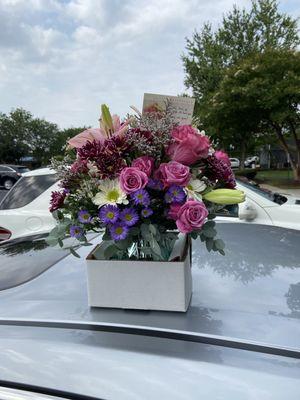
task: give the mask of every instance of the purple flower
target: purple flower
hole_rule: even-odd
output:
[[[218,159],[215,155],[211,155],[213,156],[206,157],[208,158],[205,160],[207,164],[207,168],[206,175],[210,180],[217,180],[221,182],[225,185],[226,188],[234,189],[236,185],[236,183],[234,175],[232,170],[230,166],[226,164],[223,160]]]
[[[84,210],[82,210],[78,212],[78,218],[79,222],[84,223],[82,224],[87,224],[91,222],[92,218],[88,211]]]
[[[53,191],[51,194],[50,206],[49,211],[52,212],[63,206],[65,197],[66,197],[66,193],[65,192]]]
[[[113,240],[117,240],[116,241],[125,239],[127,236],[129,228],[125,224],[121,222],[117,222],[109,227],[110,233],[111,236]]]
[[[177,203],[181,203],[185,201],[186,197],[186,195],[182,187],[181,187],[177,185],[173,185],[169,187],[165,195],[165,201],[168,203],[173,203],[173,202]]]
[[[120,214],[119,218],[125,225],[130,226],[131,226],[135,225],[139,218],[139,217],[135,209],[133,208],[125,208]]]
[[[145,208],[141,210],[141,214],[143,218],[147,218],[151,216],[153,214],[153,210],[152,209],[147,207],[148,208]]]
[[[135,205],[139,205],[148,206],[150,203],[150,197],[148,193],[145,189],[139,189],[131,194],[131,197]]]
[[[106,224],[111,223],[115,223],[117,220],[119,216],[119,210],[117,206],[111,205],[106,205],[101,208],[99,212],[99,217],[102,222]]]
[[[151,189],[157,190],[161,190],[163,189],[163,185],[162,182],[157,179],[152,179],[151,177],[148,181],[148,182],[147,186]]]
[[[78,239],[79,238],[83,236],[83,230],[80,226],[72,225],[70,228],[70,236]]]

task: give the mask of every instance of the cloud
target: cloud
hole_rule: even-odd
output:
[[[184,74],[180,57],[185,47],[185,37],[190,37],[196,27],[198,30],[207,19],[215,25],[221,20],[222,13],[232,8],[234,0],[216,0],[209,2],[202,0],[55,0],[0,0],[0,75],[1,111],[8,112],[12,108],[21,106],[39,116],[58,123],[61,127],[81,125],[96,125],[99,115],[99,105],[104,102],[108,103],[112,111],[124,116],[132,103],[140,108],[144,91],[176,95],[184,91]],[[240,0],[239,5],[249,5],[251,0]]]

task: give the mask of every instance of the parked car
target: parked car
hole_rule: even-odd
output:
[[[0,186],[4,186],[5,190],[10,190],[12,187],[20,178],[24,173],[29,171],[28,167],[16,165],[7,165],[1,164],[0,167]]]
[[[253,168],[253,166],[255,167],[259,162],[259,157],[255,156],[250,156],[252,157],[247,157],[244,163],[244,166],[247,168]]]
[[[245,202],[238,205],[228,206],[225,210],[225,212],[219,213],[218,219],[232,222],[235,221],[278,226],[288,228],[300,230],[300,200],[295,197],[284,195],[260,188],[259,185],[245,181],[237,180],[237,188],[246,194],[246,198]]]
[[[231,168],[238,168],[240,167],[240,163],[239,159],[235,158],[230,158]]]
[[[217,230],[227,245],[225,258],[215,253],[208,253],[199,240],[193,243],[193,294],[188,313],[89,308],[87,298],[85,257],[91,248],[82,247],[78,251],[82,258],[77,259],[58,248],[49,248],[41,235],[9,241],[0,246],[0,398],[22,400],[51,398],[84,400],[93,399],[116,399],[121,400],[144,399],[180,400],[184,399],[265,400],[299,400],[300,386],[299,362],[300,354],[300,232],[276,227],[244,224],[220,224]],[[101,239],[95,238],[94,245]]]
[[[50,195],[53,190],[57,190],[58,186],[58,180],[54,171],[48,168],[40,169],[24,173],[22,177],[6,195],[0,204],[0,240],[6,240],[36,233],[48,232],[55,226],[55,221],[49,210]]]

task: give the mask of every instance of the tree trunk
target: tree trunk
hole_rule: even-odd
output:
[[[294,125],[292,121],[289,121],[289,124],[291,129],[295,144],[296,152],[296,156],[295,169],[293,168],[294,179],[297,181],[300,181],[300,139],[299,139]]]
[[[241,156],[239,169],[241,170],[244,169],[245,160],[246,154],[246,146],[244,141],[242,141],[241,144]]]
[[[284,136],[282,132],[282,128],[280,125],[276,124],[273,123],[272,125],[275,130],[276,133],[280,144],[284,150],[289,160],[293,173],[295,182],[296,181],[300,181],[300,150],[298,146],[298,143],[296,143],[297,154],[298,162],[294,162],[293,158],[292,157],[292,153],[289,148]]]

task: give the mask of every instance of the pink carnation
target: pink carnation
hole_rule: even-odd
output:
[[[132,162],[132,167],[135,167],[146,173],[147,176],[150,177],[154,166],[154,160],[152,157],[148,156],[143,156],[136,159]]]
[[[205,136],[198,133],[196,129],[189,125],[183,125],[177,127],[173,129],[171,135],[175,142],[170,145],[167,150],[167,153],[172,160],[179,162],[186,165],[190,165],[196,162],[202,158],[206,158],[208,155],[210,144],[209,139]]]
[[[171,161],[167,163],[162,163],[159,168],[155,173],[155,178],[160,180],[164,184],[164,188],[168,187],[173,184],[180,186],[186,186],[190,180],[191,177],[190,168],[176,161]]]
[[[217,151],[215,151],[214,155],[217,159],[222,161],[227,165],[230,167],[231,167],[231,163],[228,155],[226,152],[219,150]]]
[[[203,225],[208,214],[208,212],[203,202],[193,200],[189,200],[183,205],[182,205],[177,215],[176,225],[180,232],[185,233],[189,233],[195,230],[199,230]]]
[[[122,171],[120,175],[120,186],[123,191],[128,194],[144,188],[147,185],[148,181],[148,177],[146,173],[135,167],[127,167],[122,170]]]

